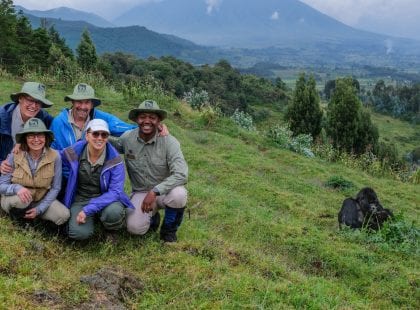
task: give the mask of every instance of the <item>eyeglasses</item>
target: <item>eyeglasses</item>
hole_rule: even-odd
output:
[[[41,139],[45,139],[45,134],[43,133],[31,133],[26,135],[27,139],[34,140],[36,138]]]
[[[24,98],[26,102],[24,103],[28,106],[33,105],[40,105],[41,107],[42,103],[42,102],[38,100],[28,96],[24,97]]]
[[[90,132],[94,138],[98,138],[100,135],[102,139],[105,139],[109,137],[109,133],[102,131],[92,131],[94,132]]]

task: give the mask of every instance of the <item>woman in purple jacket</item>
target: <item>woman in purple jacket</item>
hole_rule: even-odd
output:
[[[123,227],[125,219],[125,207],[134,208],[124,190],[125,171],[123,161],[118,153],[108,141],[109,131],[107,123],[100,119],[94,119],[87,124],[86,141],[80,141],[61,151],[63,166],[67,168],[70,172],[63,202],[66,207],[70,209],[69,232],[69,237],[78,240],[87,239],[93,235],[95,218],[99,218],[106,230],[113,232]]]

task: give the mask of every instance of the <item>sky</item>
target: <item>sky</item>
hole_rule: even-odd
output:
[[[420,0],[301,0],[301,1],[326,14],[348,25],[361,29],[397,36],[416,38],[420,40],[420,4]],[[97,14],[111,21],[118,16],[136,5],[153,0],[45,0],[41,1],[37,0],[14,0],[14,4],[20,5],[28,9],[46,10],[57,7],[64,6],[80,10]],[[211,13],[213,9],[223,2],[229,0],[201,0],[207,2],[207,12]]]

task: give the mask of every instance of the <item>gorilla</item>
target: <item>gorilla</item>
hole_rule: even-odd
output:
[[[391,210],[382,207],[374,190],[368,186],[359,191],[355,199],[351,198],[347,198],[343,201],[341,209],[338,215],[338,220],[340,229],[344,225],[354,228],[367,228],[376,231],[382,227],[383,223],[394,216]]]

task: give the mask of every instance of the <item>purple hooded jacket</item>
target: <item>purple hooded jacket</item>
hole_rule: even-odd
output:
[[[106,156],[100,179],[100,184],[102,195],[91,199],[87,205],[83,209],[83,210],[87,216],[91,216],[99,212],[112,203],[119,201],[126,207],[134,209],[134,207],[127,196],[124,191],[125,172],[123,162],[120,156],[114,147],[108,142],[106,144]],[[79,160],[82,153],[87,144],[85,140],[76,143],[71,146],[66,148],[60,152],[64,169],[65,166],[70,171],[67,183],[63,204],[69,209],[74,200],[76,191],[79,166]]]

